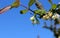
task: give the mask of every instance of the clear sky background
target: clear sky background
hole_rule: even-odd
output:
[[[33,26],[29,18],[31,17],[32,15],[30,15],[30,12],[27,12],[26,14],[23,14],[23,15],[20,14],[20,10],[24,9],[23,7],[20,6],[20,7],[11,9],[12,9],[6,12],[4,12],[4,14],[0,14],[0,38],[37,38],[38,33],[40,35],[40,38],[54,38],[53,32],[50,31],[50,30],[42,28],[42,27],[44,24],[43,23],[44,21],[42,19],[40,20],[40,24],[39,25],[36,25],[33,27]],[[2,8],[9,5],[11,5],[15,0],[0,0],[0,8]],[[47,10],[50,9],[51,6],[47,0],[40,0],[40,1],[43,4],[43,6],[45,8],[45,10]],[[28,2],[29,0],[21,0],[21,3],[26,6],[28,5]],[[53,3],[58,4],[58,3],[60,0],[53,0]],[[36,8],[35,5],[32,6],[31,9],[35,10]],[[47,24],[50,25],[50,21],[47,21]],[[43,22],[42,21],[43,21]],[[49,22],[49,23],[48,23]]]

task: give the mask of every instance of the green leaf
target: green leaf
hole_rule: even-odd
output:
[[[52,5],[52,9],[54,9],[58,6],[55,4],[54,4]]]
[[[19,7],[20,3],[21,2],[18,1],[14,2],[11,6],[11,8],[15,8]]]
[[[29,7],[33,5],[35,1],[36,0],[30,0],[28,4]]]
[[[39,9],[34,11],[37,15],[38,14],[42,11]]]
[[[20,14],[24,14],[29,10],[25,9],[23,10],[22,11],[21,9]]]
[[[36,12],[34,13],[42,15],[46,13],[46,11],[45,10],[41,10],[39,9],[34,11]]]

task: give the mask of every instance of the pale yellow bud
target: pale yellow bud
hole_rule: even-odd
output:
[[[45,16],[43,16],[43,19],[45,19]]]
[[[43,18],[44,19],[46,20],[50,18],[49,17],[48,15],[44,15]]]
[[[49,16],[47,16],[46,19],[47,21],[49,18]]]
[[[51,17],[52,17],[53,13],[52,15],[52,12],[48,12],[48,16]]]

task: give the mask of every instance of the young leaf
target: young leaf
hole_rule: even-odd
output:
[[[28,4],[28,7],[32,6],[34,4],[35,0],[30,0]]]
[[[36,12],[34,13],[42,15],[46,13],[46,11],[45,10],[41,10],[39,9],[34,11]]]
[[[11,8],[17,8],[20,4],[19,0],[16,0],[11,6]]]
[[[39,9],[34,11],[37,15],[38,14],[42,11]]]
[[[54,4],[52,5],[52,9],[54,9],[58,6],[55,4]]]
[[[21,9],[20,14],[24,14],[29,10],[25,9],[23,10],[22,11]]]

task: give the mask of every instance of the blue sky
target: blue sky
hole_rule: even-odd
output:
[[[28,12],[27,13],[22,15],[20,14],[20,10],[24,9],[26,8],[24,8],[20,6],[21,7],[15,8],[14,8],[6,12],[3,13],[5,14],[0,14],[0,38],[37,38],[38,33],[40,36],[40,38],[54,38],[53,32],[50,31],[50,30],[42,28],[43,22],[42,23],[43,20],[41,18],[40,23],[38,26],[36,24],[33,28],[33,26],[29,18],[33,15],[29,15],[31,14]],[[10,5],[16,0],[0,0],[0,8],[2,8],[8,5]],[[46,10],[50,9],[51,5],[49,4],[47,0],[40,0],[40,1],[43,5],[43,6],[45,9]],[[26,6],[28,5],[28,1],[30,0],[21,0],[21,3]],[[57,4],[60,0],[53,0],[53,3]],[[34,9],[36,8],[34,4],[31,8],[31,9],[36,10]],[[48,22],[47,20],[47,23],[48,24],[51,24],[49,23]]]

